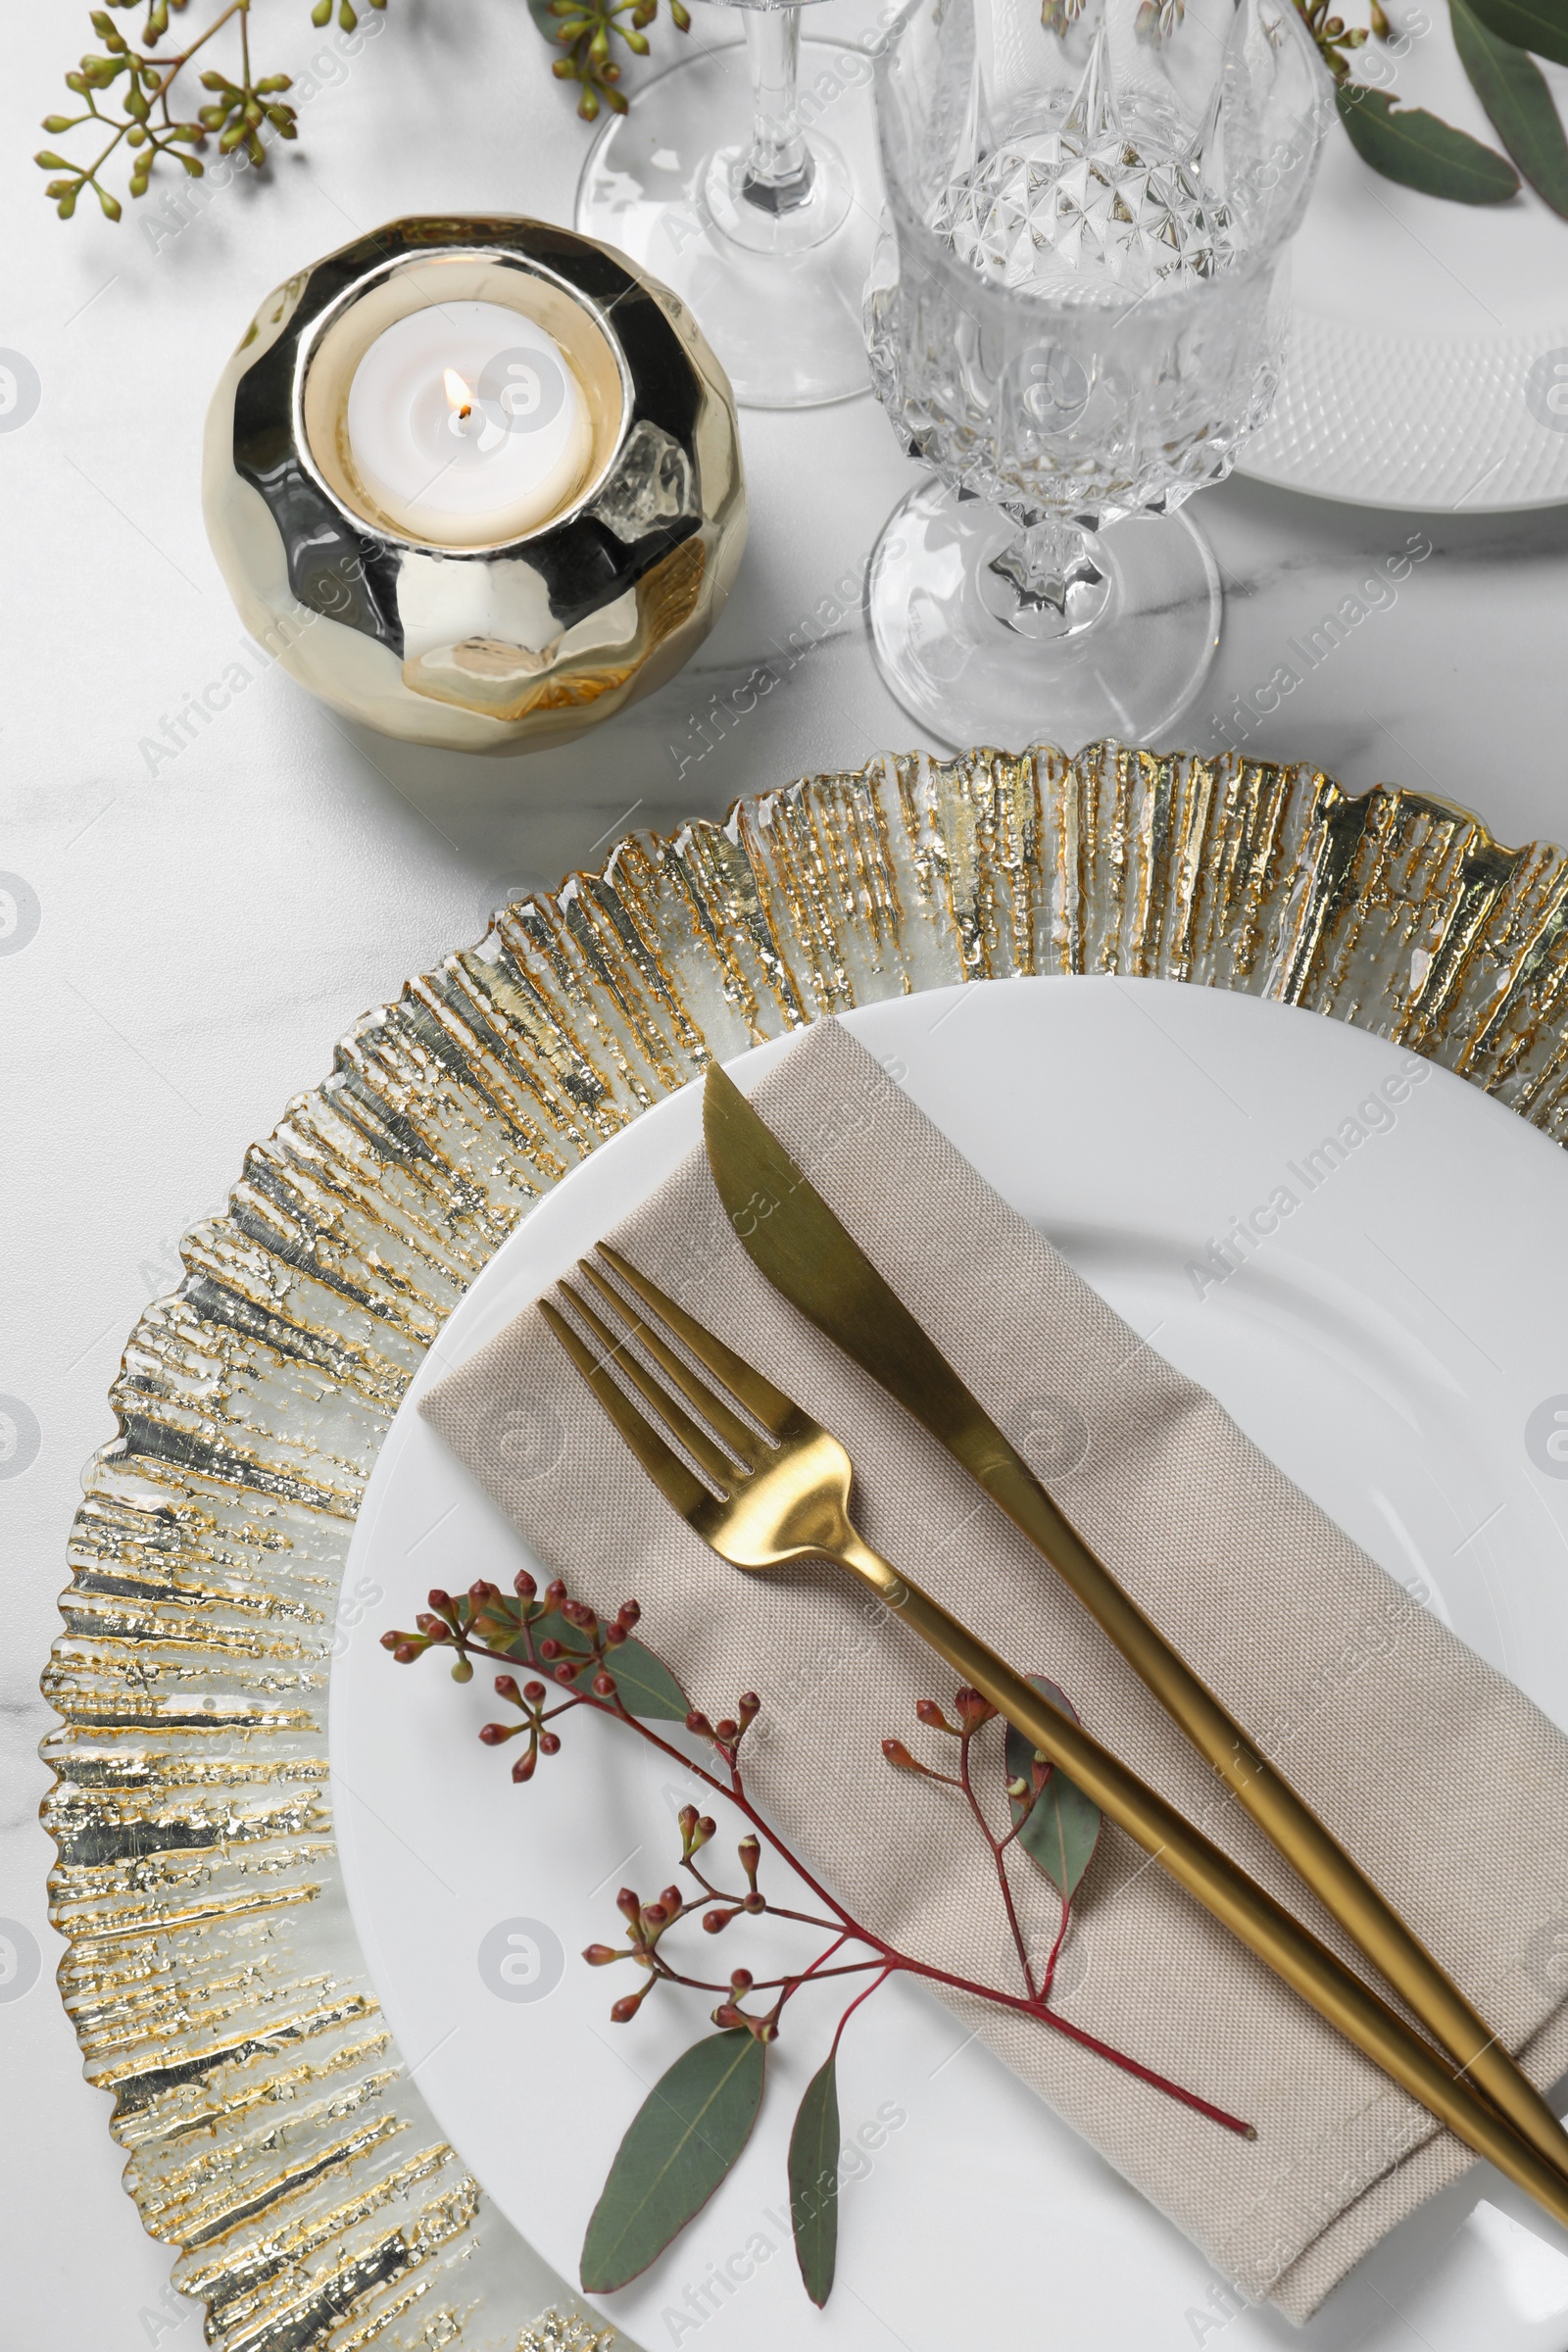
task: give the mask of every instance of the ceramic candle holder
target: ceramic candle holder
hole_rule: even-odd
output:
[[[208,414],[203,505],[211,543],[246,626],[297,679],[341,713],[391,736],[439,747],[507,753],[568,739],[667,680],[708,633],[727,595],[746,536],[745,493],[733,404],[725,375],[683,303],[609,248],[539,220],[501,217],[400,220],[314,264],[268,297],[224,371]],[[586,404],[591,439],[584,468],[558,508],[517,537],[477,545],[444,545],[388,514],[357,467],[349,427],[349,392],[360,361],[389,325],[430,305],[502,304],[553,339]]]

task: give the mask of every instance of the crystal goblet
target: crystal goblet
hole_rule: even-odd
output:
[[[911,0],[875,70],[875,100],[888,205],[864,305],[874,386],[908,448],[936,470],[893,514],[872,557],[868,603],[876,658],[893,692],[940,740],[1015,744],[1046,737],[1071,750],[1103,734],[1153,741],[1192,698],[1217,648],[1221,603],[1217,567],[1183,506],[1195,491],[1220,480],[1274,398],[1285,329],[1281,258],[1304,209],[1332,101],[1331,85],[1292,0]]]
[[[804,42],[801,7],[737,0],[745,43],[705,44],[699,56],[670,68],[639,88],[625,115],[612,115],[587,159],[578,191],[575,226],[628,254],[687,300],[727,370],[737,401],[756,407],[806,407],[846,398],[868,388],[860,307],[882,199],[870,100],[871,57],[853,43]]]

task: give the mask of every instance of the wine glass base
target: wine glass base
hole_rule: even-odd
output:
[[[883,678],[902,705],[938,742],[956,747],[985,744],[1014,751],[1045,741],[1071,753],[1107,735],[1131,745],[1153,743],[1166,733],[1199,689],[1218,648],[1221,609],[1219,574],[1206,543],[1187,514],[1134,516],[1111,525],[1092,541],[1095,564],[1104,572],[1109,592],[1085,625],[1048,633],[991,565],[1017,535],[1018,525],[983,501],[958,499],[938,479],[921,483],[893,513],[871,557],[867,603],[874,650]]]
[[[639,87],[625,117],[611,116],[590,151],[578,185],[576,229],[615,246],[684,298],[715,352],[742,406],[782,409],[809,407],[853,397],[869,389],[860,304],[883,200],[869,95],[869,61],[836,42],[802,40],[798,76],[810,143],[820,161],[807,202],[789,213],[740,222],[741,241],[724,230],[725,202],[710,200],[715,154],[749,147],[754,105],[745,44],[721,47],[672,67]],[[866,69],[864,83],[846,83],[841,68],[852,53]]]

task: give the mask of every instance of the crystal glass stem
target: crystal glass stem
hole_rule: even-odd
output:
[[[1095,535],[1064,518],[1049,516],[1022,531],[989,562],[989,570],[1007,586],[1016,607],[1012,612],[999,602],[997,612],[1022,633],[1034,636],[1069,634],[1093,624],[1106,607],[1106,574],[1097,560]]]
[[[797,5],[742,6],[729,37],[716,46],[694,39],[681,59],[641,84],[629,116],[611,115],[586,163],[575,215],[579,228],[629,255],[690,306],[744,404],[786,410],[849,398],[866,388],[867,365],[858,319],[881,201],[881,182],[868,89],[844,72],[843,43],[813,40]],[[829,74],[830,101],[808,103]]]
[[[809,198],[813,177],[813,160],[799,117],[797,87],[801,11],[797,5],[747,9],[745,30],[755,106],[755,126],[741,183],[743,199],[758,209],[776,216],[796,210]]]

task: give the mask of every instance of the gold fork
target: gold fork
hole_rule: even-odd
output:
[[[853,1463],[841,1442],[699,1323],[611,1247],[597,1246],[621,1288],[586,1258],[577,1267],[599,1303],[562,1283],[575,1324],[545,1299],[539,1310],[602,1407],[670,1504],[722,1558],[739,1569],[764,1571],[814,1558],[836,1563],[869,1589],[1202,1905],[1325,2019],[1477,2153],[1487,2157],[1561,2223],[1568,2224],[1568,2185],[1429,2043],[1230,1858],[1081,1727],[1056,1711],[998,1655],[863,1541],[850,1517]]]

